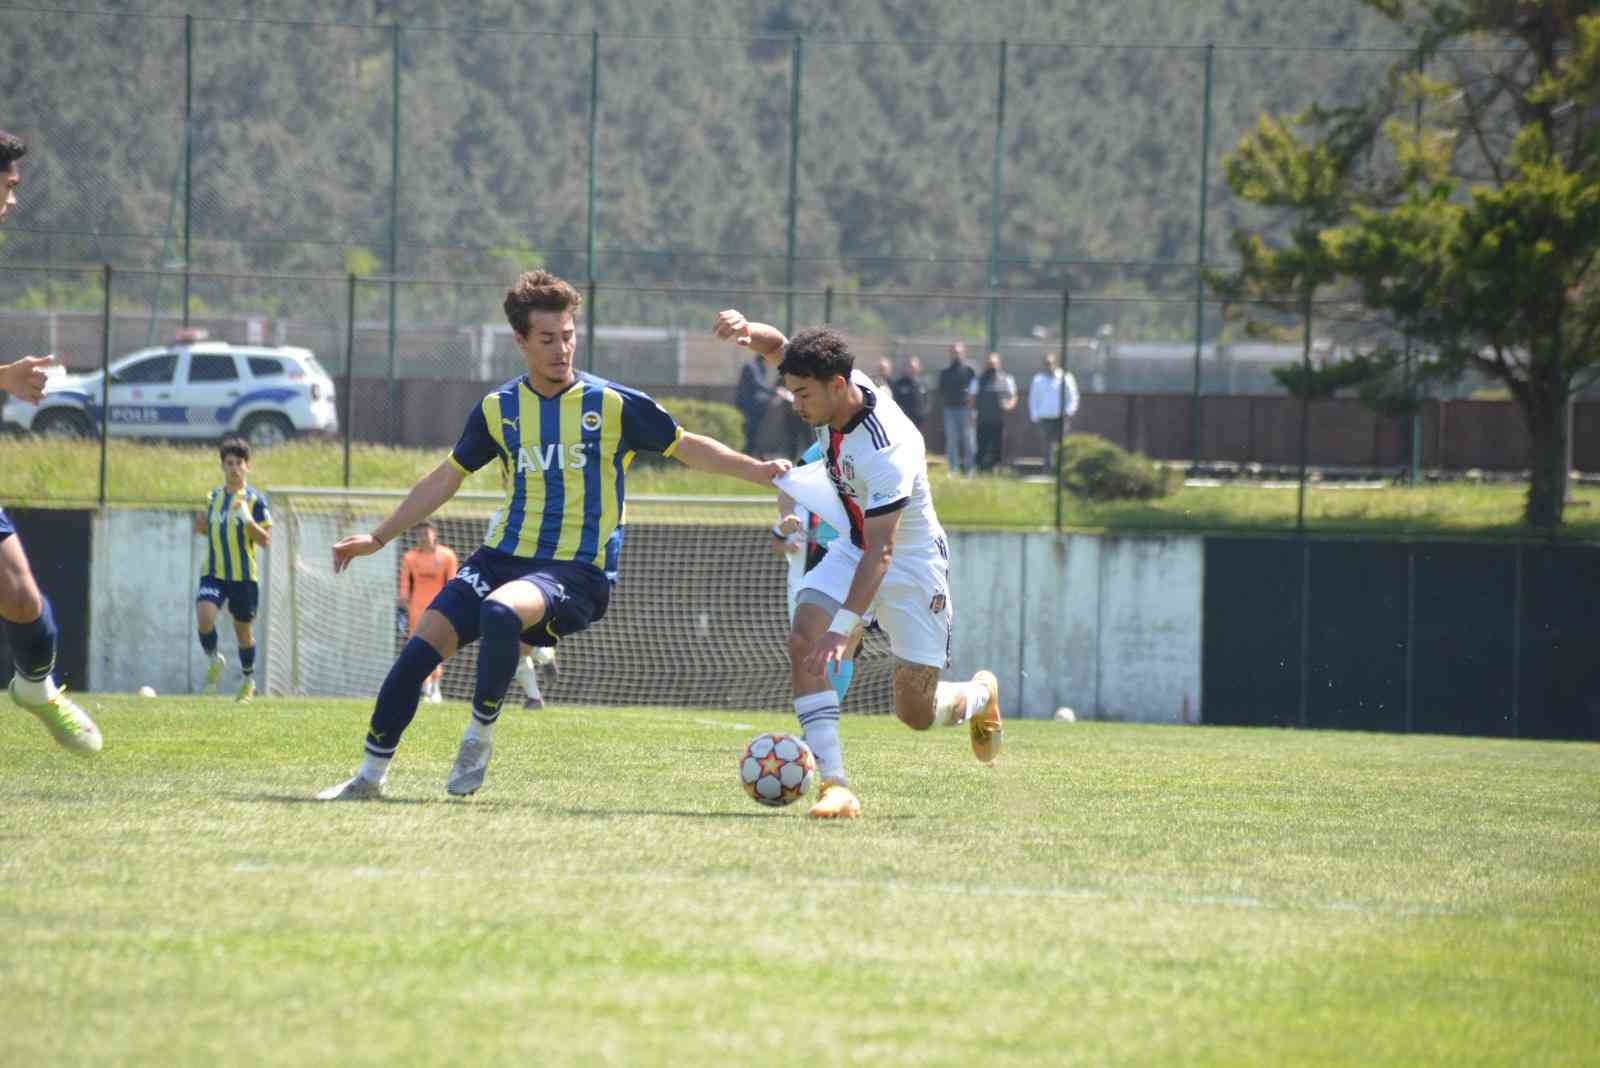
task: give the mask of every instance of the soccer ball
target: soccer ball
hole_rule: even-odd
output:
[[[537,667],[547,667],[554,663],[556,656],[556,651],[553,647],[545,646],[532,646],[531,658]]]
[[[810,748],[802,739],[785,733],[769,732],[758,735],[749,742],[740,760],[740,778],[746,791],[754,801],[770,807],[786,806],[806,795],[811,789],[816,770],[815,758]]]

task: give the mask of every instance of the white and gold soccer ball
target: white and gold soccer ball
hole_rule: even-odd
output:
[[[753,800],[765,806],[780,807],[793,803],[810,792],[816,773],[816,762],[812,752],[803,739],[785,733],[768,732],[756,736],[746,747],[740,761],[740,778],[745,790]]]

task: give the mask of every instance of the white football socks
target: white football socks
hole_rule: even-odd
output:
[[[357,775],[372,782],[381,782],[384,778],[392,757],[381,757],[366,753]]]
[[[842,783],[847,783],[838,731],[839,711],[838,697],[831,687],[821,692],[796,697],[793,702],[796,715],[801,724],[804,739],[816,758],[819,774],[822,779]]]
[[[987,688],[971,681],[963,683],[941,682],[937,684],[935,700],[935,723],[946,727],[960,725],[978,714],[984,706],[988,697]]]
[[[470,719],[463,740],[477,740],[487,742],[492,742],[495,723],[485,724],[475,716]]]
[[[19,672],[15,676],[12,684],[15,692],[19,698],[33,704],[47,703],[59,692],[52,675],[48,674],[41,680],[28,679]]]

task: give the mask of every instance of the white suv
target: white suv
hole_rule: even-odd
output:
[[[138,351],[114,362],[110,368],[108,426],[112,435],[160,438],[217,439],[228,433],[237,433],[255,446],[269,446],[306,432],[337,432],[338,426],[334,383],[309,350],[303,348],[232,345],[224,342],[200,341]],[[43,434],[77,437],[97,435],[100,427],[101,372],[77,375],[56,372],[48,381],[46,397],[37,407],[10,397],[0,411],[0,421]]]

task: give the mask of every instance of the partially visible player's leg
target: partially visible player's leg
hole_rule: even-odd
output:
[[[541,563],[530,565],[520,578],[498,585],[485,600],[480,615],[481,638],[478,659],[478,673],[469,725],[446,787],[454,795],[470,795],[481,786],[491,750],[494,725],[521,658],[521,643],[537,630],[540,642],[579,632],[605,614],[611,587],[601,571],[581,563]]]
[[[19,538],[0,510],[0,613],[16,670],[8,688],[14,701],[38,717],[61,746],[82,753],[98,752],[102,747],[102,735],[90,717],[59,690],[52,677],[56,658],[57,630],[49,601],[37,587]]]
[[[219,651],[216,624],[220,609],[226,598],[219,580],[208,577],[201,580],[195,605],[198,639],[207,660],[207,671],[201,692],[217,689],[226,662],[223,654]]]
[[[254,671],[256,660],[256,645],[253,633],[253,621],[256,615],[259,601],[259,585],[252,581],[241,581],[231,584],[229,600],[239,654],[242,680],[236,699],[242,703],[249,703],[255,695]]]
[[[468,585],[468,592],[424,614],[415,634],[406,643],[380,688],[363,745],[364,756],[362,765],[354,777],[318,794],[320,800],[360,800],[381,796],[386,773],[403,733],[414,717],[420,700],[420,683],[464,642],[476,639],[476,616],[472,614],[470,629],[464,619],[445,614],[470,601],[475,612],[476,596]],[[451,588],[447,586],[434,603],[439,605]]]
[[[538,709],[543,707],[543,700],[538,678],[539,660],[544,659],[544,647],[536,647],[527,642],[520,642],[520,658],[514,675],[524,689],[524,709]],[[553,655],[553,650],[548,651]]]
[[[984,763],[992,762],[999,752],[1003,734],[995,675],[982,669],[966,682],[940,682],[937,677],[948,659],[954,613],[944,581],[946,568],[941,558],[922,561],[909,561],[903,568],[898,560],[885,580],[875,605],[881,627],[890,635],[891,649],[899,660],[893,676],[896,716],[913,729],[924,730],[936,725],[949,726],[967,724],[974,755]]]
[[[794,699],[793,706],[805,740],[817,759],[820,783],[817,797],[807,814],[814,818],[854,818],[860,815],[860,802],[848,785],[839,732],[840,697],[823,674],[811,672],[804,663],[837,609],[832,599],[816,590],[802,591],[788,643]]]
[[[241,685],[236,698],[240,703],[248,703],[253,699],[255,692],[254,671],[256,659],[256,646],[253,634],[253,623],[249,621],[241,621],[236,618],[234,622],[234,628],[238,646],[241,674]]]

